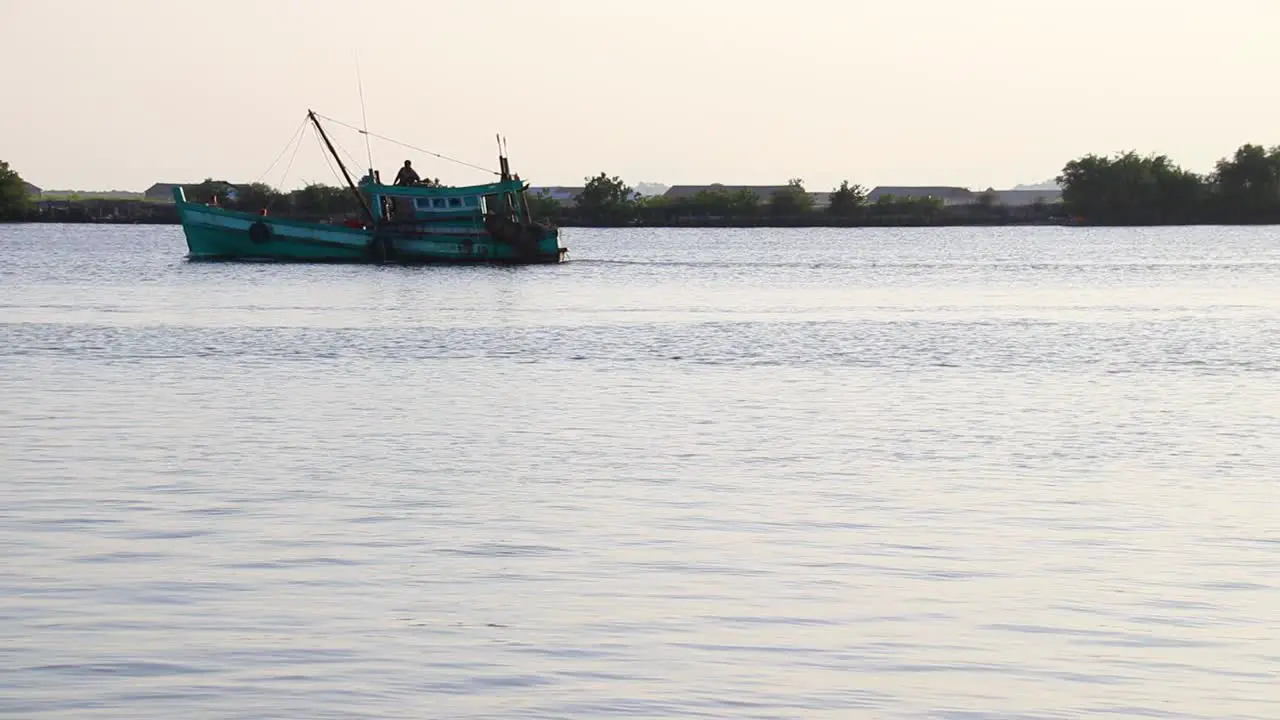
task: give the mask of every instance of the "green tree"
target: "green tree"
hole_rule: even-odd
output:
[[[942,198],[931,195],[915,197],[915,196],[899,199],[897,203],[904,208],[925,216],[935,214],[945,208],[945,203]]]
[[[1219,161],[1211,178],[1217,192],[1218,209],[1224,215],[1237,221],[1251,222],[1272,221],[1280,216],[1280,147],[1267,149],[1259,145],[1247,144],[1238,148],[1232,158]]]
[[[850,185],[846,179],[839,187],[832,191],[829,204],[827,210],[830,214],[842,217],[848,217],[856,214],[866,205],[867,191],[860,185]]]
[[[543,220],[555,220],[560,217],[562,210],[560,204],[545,191],[534,193],[526,192],[525,196],[531,217],[536,221]]]
[[[794,178],[788,182],[787,186],[774,194],[770,201],[770,211],[774,216],[787,217],[801,215],[811,210],[813,205],[813,199],[805,190],[802,179]]]
[[[289,197],[290,203],[294,211],[302,216],[318,218],[360,212],[361,206],[348,189],[319,184],[309,184],[304,187],[291,193]]]
[[[245,211],[256,211],[273,207],[283,199],[286,195],[263,183],[252,183],[247,185],[236,187],[236,199],[230,204],[237,209]]]
[[[700,214],[719,217],[732,217],[753,216],[758,212],[760,204],[758,196],[753,192],[746,189],[730,190],[721,186],[713,186],[709,189],[702,190],[682,203],[690,211]]]
[[[672,201],[663,195],[652,195],[648,196],[636,196],[636,208],[655,209],[665,209],[672,206]]]
[[[1157,191],[1157,222],[1193,222],[1203,218],[1211,187],[1203,176],[1178,166],[1163,156],[1158,156],[1152,167]]]
[[[1184,221],[1199,218],[1203,213],[1208,188],[1203,178],[1179,167],[1164,155],[1141,156],[1130,150],[1108,158],[1092,154],[1069,162],[1057,179],[1063,189],[1063,201],[1067,211],[1091,222],[1107,224],[1154,224]]]
[[[577,210],[584,219],[598,222],[617,223],[625,222],[633,218],[636,210],[636,203],[632,189],[616,176],[610,177],[604,172],[595,177],[587,178],[583,191],[576,198]]]
[[[13,219],[20,218],[25,212],[28,202],[25,184],[22,178],[16,171],[12,170],[7,162],[0,160],[0,219]]]

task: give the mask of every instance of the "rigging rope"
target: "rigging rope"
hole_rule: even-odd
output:
[[[304,136],[303,131],[296,134],[294,145],[294,150],[287,165],[281,177],[280,184],[277,195],[269,201],[265,210],[269,211],[279,201],[285,198],[287,194],[283,192],[283,186],[300,148],[302,144],[302,140]],[[306,118],[304,118],[304,125],[306,122]]]
[[[333,175],[338,182],[339,187],[346,187],[346,181],[334,167],[328,157],[328,153],[318,130],[314,133],[321,150],[321,155]]]
[[[286,165],[285,170],[281,177],[280,184],[280,189],[282,189],[298,153],[301,147],[304,134],[299,134],[296,142],[294,145],[294,151],[291,156],[288,164]]]
[[[372,150],[367,131],[368,125],[366,108],[363,91],[363,87],[360,70],[359,54],[357,49],[355,53],[357,81],[361,105],[362,121],[362,127],[364,131],[366,148],[368,155],[368,167],[371,174],[373,172],[374,164],[372,156]]]
[[[353,169],[359,167],[360,163],[355,158],[350,151],[347,150],[340,142],[335,139],[331,138],[331,141],[337,149],[341,151],[352,164]]]
[[[408,144],[397,140],[364,130],[351,124],[345,123],[316,112],[318,117],[368,136],[373,137],[434,157],[495,175],[501,175],[497,171],[453,158]]]
[[[275,166],[283,156],[299,137],[305,126],[307,119],[304,115],[303,120],[295,130],[286,144],[270,165],[262,172],[254,182],[259,184]]]

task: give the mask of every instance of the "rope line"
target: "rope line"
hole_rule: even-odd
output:
[[[368,165],[371,173],[374,166],[371,145],[367,131],[368,126],[366,106],[363,92],[362,75],[360,71],[359,53],[357,48],[355,54],[357,81],[361,106],[362,122],[362,127],[364,131],[367,154],[368,154]]]
[[[316,115],[328,121],[355,131],[370,137],[374,137],[393,144],[447,161],[495,175],[501,175],[497,171],[450,157],[371,132],[362,129],[356,126],[316,113]]]
[[[344,187],[346,183],[345,179],[342,177],[334,167],[332,162],[328,158],[328,153],[318,130],[315,134],[316,141],[320,148],[322,157],[325,163],[338,182],[338,187]]]
[[[265,209],[268,211],[287,195],[283,190],[284,183],[287,178],[292,166],[301,147],[303,138],[306,133],[300,132],[297,133],[293,144],[294,150],[282,175],[279,184],[276,197],[269,201]],[[304,118],[304,126],[307,120]]]
[[[296,142],[294,145],[294,151],[290,158],[289,162],[286,166],[285,170],[281,177],[280,183],[277,189],[282,189],[298,153],[301,147],[304,134],[299,134]]]
[[[338,140],[331,138],[331,141],[337,149],[345,155],[347,160],[351,162],[352,168],[358,168],[360,164],[358,160],[356,160],[352,153],[343,146]]]
[[[303,120],[295,130],[288,141],[270,165],[258,177],[254,182],[259,183],[267,176],[298,138],[300,134],[303,130],[308,119],[304,116]]]

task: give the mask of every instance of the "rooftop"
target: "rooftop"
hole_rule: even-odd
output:
[[[765,186],[743,185],[725,185],[716,183],[709,185],[678,185],[670,187],[661,197],[671,199],[680,199],[691,198],[703,192],[712,191],[721,191],[731,193],[739,192],[744,190],[752,193],[762,200],[767,200],[777,193],[786,190],[789,186],[785,185]]]

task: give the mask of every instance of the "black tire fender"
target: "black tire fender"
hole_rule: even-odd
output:
[[[259,220],[250,225],[248,232],[250,240],[256,244],[264,244],[271,239],[271,231],[269,226],[265,223]]]

